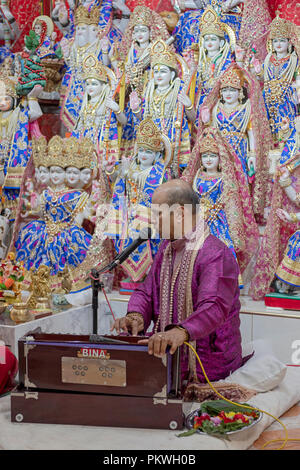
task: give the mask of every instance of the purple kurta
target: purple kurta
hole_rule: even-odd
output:
[[[196,340],[196,348],[210,382],[223,379],[242,365],[242,356],[239,312],[240,308],[238,279],[239,271],[235,258],[229,248],[221,241],[212,235],[208,235],[197,255],[192,278],[192,297],[194,310],[193,314],[178,324],[177,311],[177,305],[178,277],[175,284],[174,295],[173,325],[179,324],[189,332],[190,341]],[[144,316],[145,331],[147,331],[152,321],[156,322],[158,318],[160,309],[160,274],[164,250],[168,244],[172,243],[173,266],[176,254],[175,246],[178,241],[171,242],[166,240],[162,243],[158,252],[155,257],[150,271],[144,282],[136,288],[129,301],[128,312],[138,312]],[[188,379],[188,348],[184,345],[181,365],[182,379]],[[197,374],[200,382],[206,382],[200,367],[197,361]]]

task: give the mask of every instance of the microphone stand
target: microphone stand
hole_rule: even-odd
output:
[[[107,265],[99,271],[95,269],[91,269],[92,287],[92,299],[93,321],[93,334],[97,335],[98,325],[98,302],[99,292],[104,288],[103,284],[100,280],[100,274],[108,272],[112,270],[117,266],[123,262],[140,244],[148,240],[151,235],[151,229],[147,228],[145,235],[145,237],[140,237],[122,252],[116,255],[114,259]],[[141,232],[145,232],[144,228]]]
[[[93,334],[97,335],[98,327],[98,306],[99,292],[102,291],[103,287],[104,287],[103,282],[100,281],[100,274],[106,272],[108,272],[113,268],[112,263],[110,263],[99,271],[98,272],[95,268],[91,270],[92,288],[92,300],[93,322]]]

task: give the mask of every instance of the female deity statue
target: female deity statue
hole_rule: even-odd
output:
[[[283,118],[288,118],[292,123],[298,114],[299,100],[300,77],[299,70],[299,56],[300,52],[299,43],[299,38],[297,34],[296,26],[286,20],[281,19],[277,14],[271,25],[267,43],[268,47],[268,54],[264,61],[262,69],[259,65],[251,67],[263,81],[263,94],[273,137],[276,143],[278,142],[281,123]]]
[[[162,133],[167,135],[173,146],[172,165],[173,175],[178,176],[180,172],[179,165],[186,165],[189,159],[191,147],[191,134],[188,121],[194,122],[196,115],[191,101],[187,94],[190,86],[191,76],[184,60],[175,54],[163,40],[159,39],[152,45],[151,52],[151,72],[154,76],[149,81],[145,92],[143,100],[140,100],[136,93],[132,92],[130,96],[130,104],[132,112],[128,120],[127,127],[130,123],[136,129],[141,120],[150,117]]]
[[[1,170],[4,201],[4,206],[12,211],[11,218],[14,219],[23,174],[31,154],[31,148],[30,133],[34,135],[35,132],[39,132],[37,120],[42,114],[37,98],[42,90],[41,86],[35,85],[29,93],[25,96],[20,97],[17,92],[17,84],[15,80],[7,75],[7,70],[3,70],[3,74],[0,78],[0,133],[1,137],[0,148]]]
[[[88,139],[67,138],[63,139],[58,136],[54,136],[47,145],[43,136],[33,140],[34,161],[40,171],[41,165],[49,168],[49,181],[46,187],[39,196],[39,205],[30,214],[31,220],[20,229],[20,225],[15,226],[13,240],[11,245],[16,253],[16,259],[24,262],[25,270],[34,272],[42,265],[48,266],[50,270],[52,288],[58,288],[61,281],[61,272],[68,268],[72,281],[72,293],[77,292],[90,286],[85,274],[80,271],[80,267],[86,256],[87,251],[93,236],[82,227],[84,219],[89,216],[88,209],[89,194],[82,187],[80,173],[83,168],[90,168],[96,170],[96,160],[94,144]],[[74,177],[74,169],[79,169],[79,177]],[[68,175],[68,168],[73,170]],[[23,220],[21,213],[19,221]],[[43,148],[45,153],[40,153]]]
[[[235,156],[230,146],[216,128],[209,128],[198,134],[189,164],[183,174],[182,178],[190,183],[200,199],[200,203],[204,217],[212,234],[224,242],[231,250],[239,265],[240,271],[244,272],[251,259],[257,251],[259,242],[259,231],[251,207],[251,197],[248,188],[244,185],[244,181],[242,169],[235,166]],[[239,284],[242,285],[242,277]]]
[[[234,32],[237,39],[244,49],[248,49],[258,42],[265,32],[267,25],[271,22],[271,18],[266,0],[174,0],[174,8],[181,14],[177,25],[173,33],[175,37],[175,46],[178,53],[183,54],[186,49],[190,49],[193,43],[198,42],[201,31],[199,24],[206,8],[213,8],[222,22],[227,24]],[[182,14],[180,10],[186,10]],[[255,18],[255,23],[252,19]]]
[[[125,114],[121,112],[119,105],[114,100],[115,93],[117,85],[117,81],[113,71],[99,62],[96,56],[92,55],[88,55],[85,59],[82,66],[83,70],[82,78],[85,84],[85,90],[82,103],[72,135],[78,137],[87,137],[91,139],[95,145],[97,150],[99,164],[102,168],[102,161],[110,158],[114,156],[118,157],[119,150],[118,145],[118,123],[125,125],[127,120]]]
[[[236,165],[241,166],[244,173],[245,184],[252,183],[253,207],[255,214],[263,214],[268,180],[267,167],[267,156],[272,144],[271,135],[264,104],[259,84],[248,72],[233,64],[228,69],[221,77],[212,91],[208,96],[200,111],[200,115],[203,123],[218,128],[224,138],[230,145],[236,156]],[[203,125],[199,121],[199,130]]]
[[[168,167],[171,155],[171,148],[169,140],[164,136],[150,118],[145,118],[138,127],[136,141],[136,150],[131,160],[124,157],[119,170],[113,167],[114,175],[107,164],[105,169],[115,180],[113,188],[112,209],[108,217],[109,223],[106,229],[106,235],[113,240],[116,251],[120,253],[138,237],[141,230],[145,227],[149,227],[151,219],[150,209],[153,192],[163,182],[170,178]],[[141,281],[146,274],[158,249],[160,240],[154,237],[142,243],[139,248],[121,265],[125,272],[133,282]]]
[[[278,209],[277,212],[278,217],[285,223],[292,223],[298,225],[298,230],[292,235],[288,241],[283,258],[280,263],[276,271],[275,276],[282,282],[281,287],[281,293],[284,288],[285,293],[293,293],[295,290],[299,292],[300,284],[300,253],[299,249],[300,243],[300,211],[293,213],[288,213],[282,209]],[[300,193],[294,195],[297,202],[298,207],[300,207]]]
[[[35,18],[32,25],[32,29],[35,33],[39,41],[39,44],[35,52],[37,56],[41,59],[50,58],[57,58],[56,51],[58,46],[55,44],[56,34],[54,31],[54,26],[51,18],[45,15],[42,15]]]
[[[279,163],[273,175],[273,179],[270,203],[268,210],[268,217],[254,269],[253,279],[250,286],[249,293],[255,301],[264,297],[268,293],[279,265],[284,256],[284,249],[289,243],[290,237],[295,233],[299,226],[298,218],[294,215],[299,212],[300,170],[300,138],[299,117],[296,129],[297,135],[292,146],[286,145],[283,151],[279,156]],[[289,219],[289,225],[286,222],[284,214],[294,214]],[[290,153],[285,152],[290,148]]]

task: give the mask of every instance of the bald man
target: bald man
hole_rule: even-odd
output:
[[[194,344],[210,381],[222,380],[242,365],[241,341],[239,312],[240,308],[238,279],[239,273],[238,266],[230,249],[221,241],[209,233],[209,229],[203,220],[199,206],[199,198],[188,183],[182,180],[172,180],[161,185],[154,191],[152,199],[152,209],[155,226],[163,240],[155,257],[150,271],[143,283],[133,292],[129,301],[127,315],[114,323],[112,330],[116,329],[117,333],[124,331],[133,335],[146,334],[153,320],[154,328],[148,340],[140,340],[141,344],[148,344],[148,353],[162,358],[169,344],[171,355],[187,341]],[[188,348],[184,345],[181,356],[181,372],[184,383],[190,380],[194,381],[205,382],[205,378],[199,365]]]

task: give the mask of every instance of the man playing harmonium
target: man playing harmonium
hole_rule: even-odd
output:
[[[153,192],[152,207],[156,227],[163,240],[149,272],[143,283],[134,290],[129,301],[127,315],[116,320],[112,327],[117,333],[124,332],[134,335],[146,334],[153,320],[154,327],[149,339],[141,339],[140,344],[148,344],[148,353],[161,358],[166,352],[166,348],[170,345],[170,354],[174,353],[178,347],[183,346],[181,354],[181,372],[183,383],[187,381],[202,383],[206,380],[193,352],[184,343],[188,341],[195,347],[210,381],[217,381],[223,379],[243,364],[242,355],[239,312],[240,308],[238,279],[239,271],[238,265],[231,251],[222,241],[211,235],[201,215],[198,196],[187,182],[175,179],[161,185]]]

